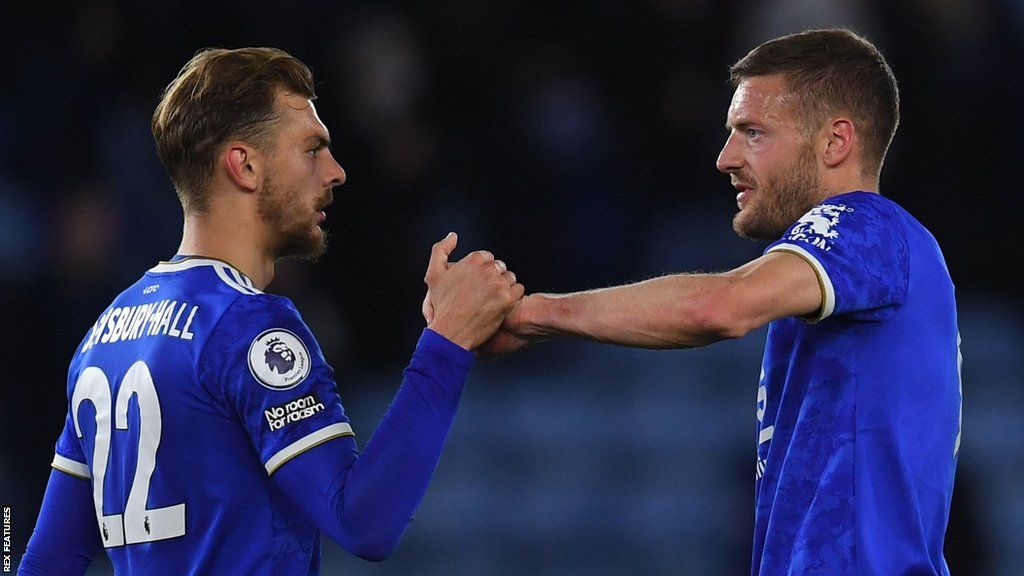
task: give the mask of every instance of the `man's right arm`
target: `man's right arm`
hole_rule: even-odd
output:
[[[808,316],[821,307],[823,295],[817,273],[804,259],[792,253],[772,252],[731,271],[715,274],[680,274],[664,276],[632,284],[568,294],[532,294],[524,298],[508,317],[496,337],[484,347],[487,353],[500,354],[509,352],[529,341],[558,337],[574,337],[634,347],[662,349],[704,346],[720,340],[739,337],[775,319],[788,316]]]
[[[18,572],[19,576],[67,576],[84,574],[101,545],[93,501],[90,480],[73,476],[65,472],[54,469],[51,473],[37,522],[21,561]]]

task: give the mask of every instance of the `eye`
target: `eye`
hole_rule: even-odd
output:
[[[316,146],[318,147],[309,150],[308,152],[313,158],[317,157],[320,150],[320,146]]]
[[[760,130],[752,128],[745,129],[745,131],[748,138],[752,139],[756,138],[762,134],[763,132]]]

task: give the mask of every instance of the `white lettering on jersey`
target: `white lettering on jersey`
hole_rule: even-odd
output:
[[[774,430],[774,425],[763,426],[764,417],[767,400],[767,389],[764,383],[765,373],[763,367],[761,371],[757,399],[757,416],[759,432],[755,476],[756,479],[760,479],[764,472],[766,465],[766,456],[761,458],[761,446],[773,438]]]
[[[158,302],[110,309],[104,312],[94,325],[90,334],[82,348],[82,354],[98,344],[109,344],[135,340],[144,336],[164,335],[184,340],[192,340],[195,336],[191,329],[195,316],[199,309],[198,305],[190,305],[186,302],[163,300]]]
[[[144,361],[136,361],[123,376],[116,398],[112,398],[113,386],[101,368],[91,366],[84,369],[76,382],[71,401],[71,408],[76,434],[81,440],[84,436],[79,417],[79,406],[85,402],[91,403],[95,412],[95,437],[91,471],[94,506],[98,525],[105,548],[151,542],[179,537],[186,534],[185,520],[186,506],[185,502],[163,507],[149,507],[150,488],[162,431],[162,418],[157,390],[148,366]],[[108,461],[115,458],[114,467],[125,464],[116,460],[118,453],[111,451],[112,430],[127,430],[129,426],[128,416],[129,404],[134,396],[138,407],[138,442],[135,471],[126,500],[116,497],[111,502],[104,490]],[[117,509],[123,501],[123,513],[106,514],[107,509]]]
[[[310,417],[324,410],[324,405],[314,393],[267,409],[264,414],[271,431],[276,431],[287,425]]]

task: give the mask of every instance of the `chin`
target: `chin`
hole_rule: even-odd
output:
[[[328,244],[328,233],[318,226],[313,236],[310,240],[309,250],[307,252],[303,257],[308,259],[315,260],[322,256],[326,253]]]
[[[734,231],[741,237],[748,237],[747,234],[748,224],[746,216],[748,215],[741,210],[734,217],[732,223]]]
[[[735,232],[741,237],[753,240],[764,240],[771,241],[777,239],[785,230],[781,231],[777,234],[773,231],[769,231],[763,222],[758,222],[755,218],[743,216],[752,216],[748,214],[744,215],[742,212],[737,214],[733,221],[733,227]]]
[[[277,252],[277,258],[296,258],[314,260],[326,253],[328,233],[317,226],[314,231],[304,234],[295,234],[284,237],[280,243]]]

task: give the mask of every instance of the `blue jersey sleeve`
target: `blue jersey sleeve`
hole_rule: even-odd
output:
[[[55,454],[51,467],[80,478],[92,478],[85,452],[87,446],[83,443],[83,439],[89,439],[92,445],[91,439],[95,438],[95,434],[85,434],[86,431],[95,431],[95,419],[85,418],[79,422],[83,434],[78,434],[72,410],[71,402],[73,397],[75,380],[73,375],[77,373],[76,361],[79,355],[81,344],[76,351],[70,367],[67,389],[67,396],[69,408],[63,429],[55,445]]]
[[[331,440],[299,455],[281,467],[274,480],[329,536],[350,552],[369,560],[382,560],[392,552],[425,494],[450,429],[473,358],[471,354],[427,328],[423,333],[407,369],[403,383],[362,454],[357,454],[350,438]]]
[[[820,321],[835,314],[859,321],[879,321],[887,318],[906,300],[909,283],[909,255],[908,242],[898,223],[894,205],[878,194],[865,192],[852,192],[827,199],[800,218],[780,239],[769,246],[766,252],[783,251],[795,254],[805,259],[816,271],[822,291],[822,307],[814,321]]]
[[[336,390],[332,367],[327,364],[315,339],[289,300],[276,296],[260,294],[240,297],[224,313],[203,349],[200,359],[200,380],[227,413],[242,423],[268,474],[272,474],[284,463],[306,450],[334,438],[353,435]]]
[[[77,477],[87,479],[92,476],[84,454],[82,442],[77,433],[73,417],[69,410],[63,430],[56,443],[52,467]],[[88,420],[81,425],[91,428],[95,428],[95,421]],[[94,438],[94,434],[87,437]]]
[[[55,470],[51,473],[37,522],[21,561],[18,572],[19,576],[68,576],[84,574],[96,553],[101,547],[99,532],[96,528],[96,519],[90,482]]]

